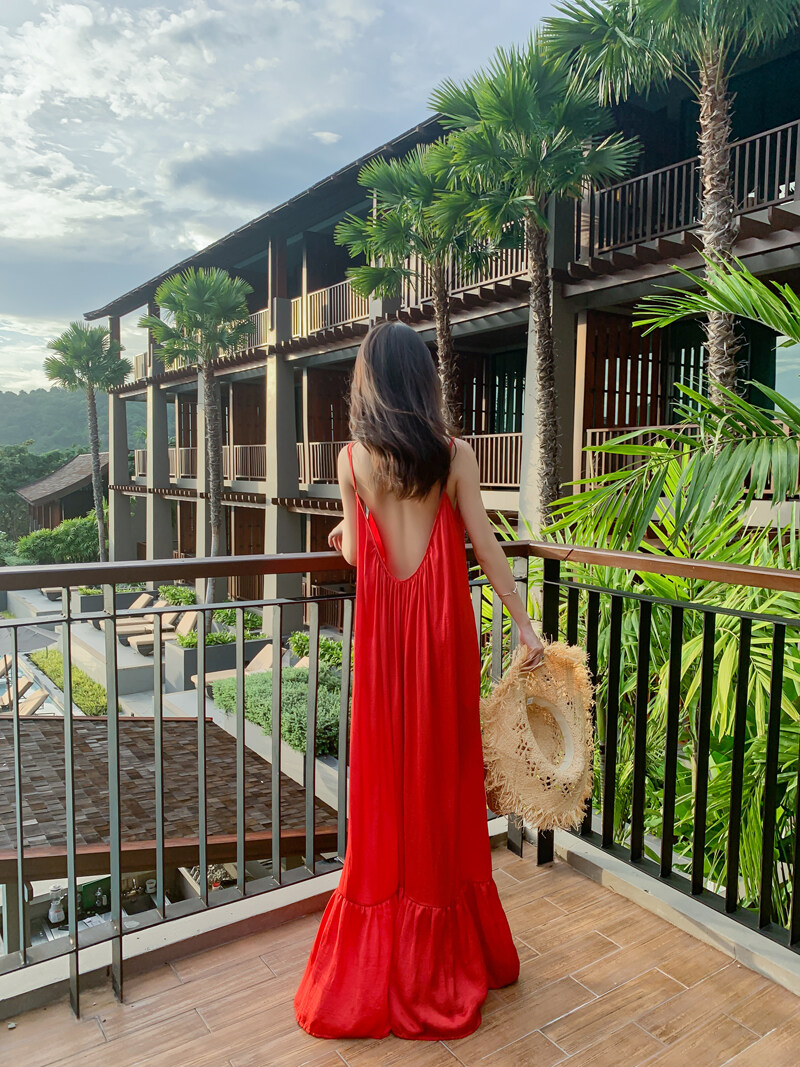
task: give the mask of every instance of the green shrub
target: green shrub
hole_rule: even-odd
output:
[[[295,750],[304,753],[306,748],[308,684],[308,668],[284,668],[282,672],[281,701],[281,737]],[[333,669],[320,670],[317,706],[316,756],[321,756],[338,754],[340,696],[341,676]],[[247,719],[261,726],[266,734],[272,731],[272,671],[247,676],[245,680],[245,714]],[[236,679],[226,679],[213,683],[213,697],[216,704],[228,714],[234,713],[236,708]]]
[[[226,609],[218,609],[214,611],[213,616],[215,620],[222,625],[233,627],[236,625],[236,618],[239,613],[233,608]],[[260,631],[263,624],[262,616],[256,612],[244,610],[244,625],[246,631]]]
[[[320,664],[341,670],[343,652],[341,642],[329,637],[321,636],[319,644]],[[309,655],[310,645],[309,633],[303,631],[295,631],[288,637],[288,643],[292,652],[299,658]]]
[[[17,556],[26,563],[36,565],[93,562],[99,559],[97,526],[93,516],[65,520],[54,529],[41,529],[19,538],[16,548]]]
[[[123,583],[115,585],[115,589],[117,593],[124,592],[144,591],[145,587],[145,582],[137,583]],[[100,586],[81,586],[78,591],[82,595],[97,595],[102,594],[103,590]]]
[[[236,639],[235,634],[230,631],[213,631],[206,634],[206,646],[227,644],[234,643]],[[185,635],[178,635],[177,640],[178,645],[184,648],[197,648],[198,644],[198,636],[197,631],[191,631]]]
[[[71,674],[72,682],[72,700],[87,716],[107,715],[107,694],[105,688],[73,665]],[[29,659],[63,692],[64,683],[63,660],[61,653],[54,645],[31,653]]]
[[[169,604],[173,606],[186,606],[196,604],[197,598],[195,590],[189,586],[161,585],[158,590],[159,598],[164,600]]]

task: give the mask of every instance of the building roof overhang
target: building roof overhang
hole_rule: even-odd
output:
[[[403,155],[417,144],[433,141],[443,132],[437,116],[433,116],[314,184],[305,190],[240,227],[119,297],[97,309],[85,313],[86,320],[94,320],[106,316],[122,316],[141,307],[150,301],[159,285],[168,277],[189,267],[214,266],[228,269],[247,257],[265,248],[267,240],[272,233],[285,232],[295,224],[301,224],[301,215],[306,218],[309,210],[317,203],[322,204],[337,191],[353,183],[363,165],[373,158],[390,155]]]

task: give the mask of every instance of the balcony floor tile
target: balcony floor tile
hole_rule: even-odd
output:
[[[500,847],[493,852],[494,875],[513,930],[522,965],[519,982],[488,994],[479,1030],[465,1038],[447,1042],[409,1042],[398,1039],[332,1041],[311,1037],[295,1023],[293,1000],[322,913],[302,917],[257,934],[175,959],[126,980],[126,1004],[117,1003],[108,987],[84,991],[81,1020],[73,1020],[66,1002],[26,1013],[0,1039],[4,1053],[29,1067],[135,1067],[264,1067],[267,1063],[288,1067],[388,1067],[393,1064],[414,1067],[523,1067],[531,1062],[540,1065],[666,1064],[795,1063],[800,1030],[800,999],[558,861],[545,869]]]

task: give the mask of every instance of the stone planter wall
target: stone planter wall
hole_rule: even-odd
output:
[[[71,607],[74,614],[98,612],[103,611],[103,594],[82,594],[75,590],[71,593]],[[126,610],[146,591],[155,596],[157,591],[151,589],[146,590],[121,592],[116,595],[117,610]]]
[[[166,644],[165,649],[164,674],[164,692],[181,692],[194,688],[191,677],[197,673],[197,648],[183,648],[175,640]],[[223,670],[234,669],[236,665],[236,644],[232,644],[206,646],[206,673]],[[269,641],[263,639],[245,641],[245,662],[249,663]]]

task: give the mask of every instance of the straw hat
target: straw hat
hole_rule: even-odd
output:
[[[592,793],[594,734],[591,710],[594,702],[593,686],[584,649],[559,642],[546,644],[542,666],[527,672],[520,669],[530,650],[522,643],[514,650],[509,667],[488,698],[480,699],[487,806],[497,814],[518,814],[539,829],[576,828],[583,819],[586,801]]]

